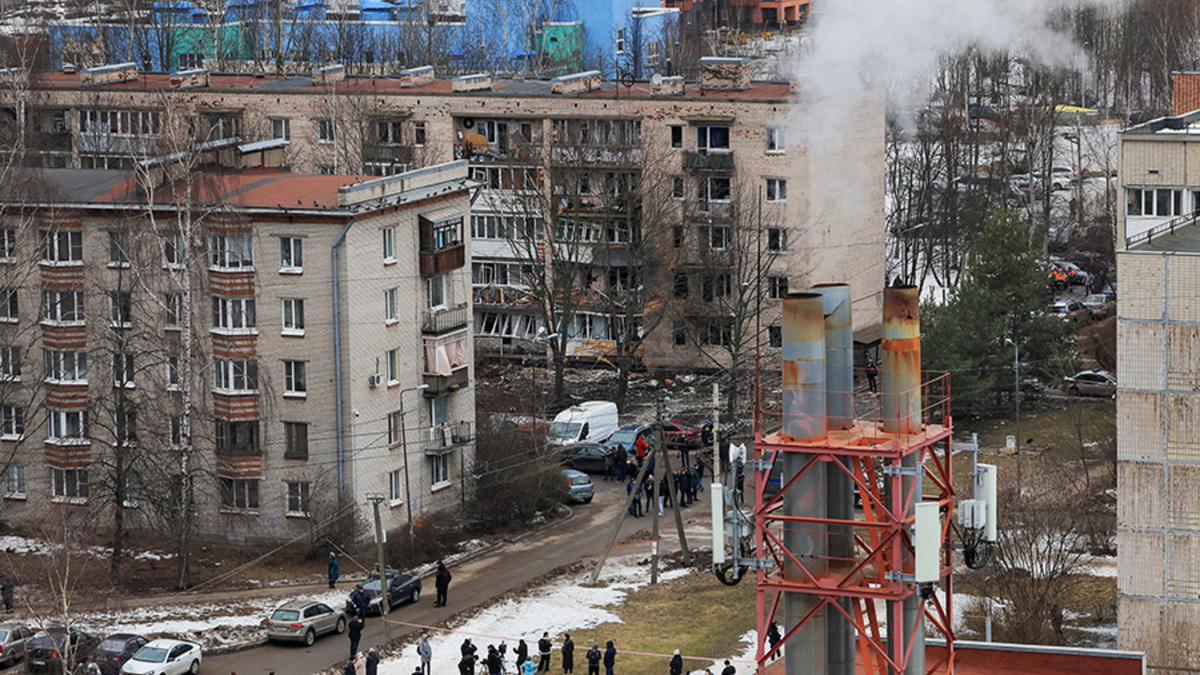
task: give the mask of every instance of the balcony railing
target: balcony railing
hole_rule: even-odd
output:
[[[730,152],[685,152],[683,158],[683,167],[686,169],[708,171],[732,171],[734,167],[734,155]]]
[[[420,251],[420,267],[421,275],[425,277],[436,276],[463,267],[465,263],[465,244],[459,244],[433,252]]]
[[[423,374],[423,382],[429,386],[425,393],[429,396],[435,396],[457,390],[468,384],[469,380],[469,367],[464,365],[453,371],[447,376],[427,372]]]
[[[625,146],[599,147],[595,146],[567,146],[552,148],[552,161],[559,164],[586,165],[641,165],[643,154],[641,147]]]
[[[469,306],[464,304],[459,306],[434,312],[426,312],[422,328],[424,333],[438,334],[467,327],[469,319]]]
[[[414,155],[413,148],[405,146],[378,144],[367,144],[364,148],[364,161],[368,162],[402,164],[412,164]]]

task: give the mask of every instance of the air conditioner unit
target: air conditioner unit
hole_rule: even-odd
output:
[[[373,389],[378,387],[382,385],[384,381],[384,375],[381,373],[377,373],[370,376],[369,381],[369,387]]]

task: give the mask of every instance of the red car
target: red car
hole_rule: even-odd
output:
[[[665,444],[670,448],[697,448],[701,446],[701,425],[690,425],[682,419],[672,419],[663,425]]]

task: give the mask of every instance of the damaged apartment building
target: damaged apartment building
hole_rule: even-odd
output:
[[[164,115],[187,114],[202,141],[285,142],[283,164],[296,172],[382,176],[459,159],[467,161],[475,187],[468,227],[475,345],[495,355],[543,354],[552,336],[565,336],[568,358],[603,361],[618,352],[636,357],[648,368],[679,369],[719,367],[756,340],[779,346],[778,300],[791,288],[804,288],[817,279],[848,283],[859,290],[853,309],[863,317],[878,317],[884,277],[883,98],[876,93],[808,101],[793,82],[752,82],[747,59],[705,58],[698,82],[670,76],[620,85],[592,70],[547,80],[496,80],[485,74],[439,80],[431,67],[409,69],[388,77],[350,77],[337,65],[286,77],[226,75],[197,70],[166,74],[140,72],[132,65],[34,76],[30,87],[5,89],[6,107],[25,109],[34,161],[46,167],[125,168],[160,140]],[[835,119],[852,133],[817,139],[807,121]],[[860,343],[878,340],[878,322],[857,322]],[[431,292],[425,303],[456,310]]]

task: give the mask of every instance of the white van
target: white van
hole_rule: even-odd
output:
[[[606,438],[618,429],[618,413],[616,404],[608,401],[586,401],[562,411],[555,418],[550,428],[549,442],[556,445],[565,445],[587,441],[598,442]]]

